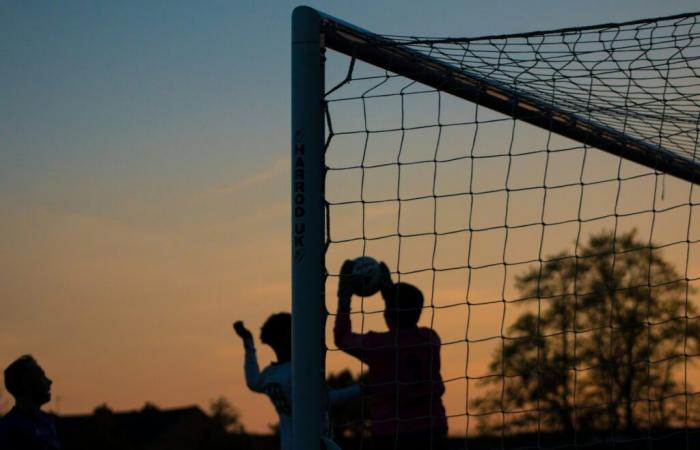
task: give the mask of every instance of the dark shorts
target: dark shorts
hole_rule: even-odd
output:
[[[395,436],[376,436],[372,438],[372,450],[447,450],[447,434],[446,430],[433,430],[417,433],[405,433]]]

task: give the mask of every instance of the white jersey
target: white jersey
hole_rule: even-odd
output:
[[[272,402],[279,417],[279,429],[281,445],[281,450],[292,450],[292,371],[291,362],[279,363],[272,363],[260,372],[253,340],[245,340],[245,358],[244,367],[247,386],[253,391],[266,394]],[[361,394],[361,389],[359,385],[354,385],[346,388],[334,389],[329,392],[329,401],[332,406],[344,403]],[[327,448],[333,448],[332,442],[324,440]]]
[[[279,363],[274,363],[268,366],[261,372],[258,365],[255,347],[252,340],[245,343],[245,362],[244,367],[247,386],[253,391],[266,394],[272,402],[279,417],[279,430],[282,450],[292,450],[292,425],[291,416],[292,410],[291,406],[292,390],[291,384],[292,376],[291,362]]]

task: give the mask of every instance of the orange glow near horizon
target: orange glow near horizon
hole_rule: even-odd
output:
[[[7,305],[0,334],[0,359],[5,363],[22,353],[33,353],[54,380],[54,398],[48,408],[63,414],[88,413],[104,402],[115,410],[138,409],[147,401],[164,408],[196,404],[206,409],[210,400],[224,394],[240,412],[247,430],[264,434],[277,419],[267,398],[248,391],[243,381],[243,350],[230,325],[233,320],[243,319],[257,337],[259,327],[270,313],[289,310],[289,259],[286,205],[251,210],[247,218],[209,219],[207,210],[191,222],[183,212],[177,227],[154,230],[123,222],[76,214],[59,213],[45,208],[24,208],[0,221],[1,233],[12,238],[0,242],[2,270],[8,278],[0,289],[2,297],[22,300]],[[427,310],[421,322],[426,325],[432,320],[445,343],[465,337],[466,306],[450,310]],[[502,313],[500,306],[472,306],[469,336],[473,339],[498,334]],[[465,377],[464,349],[458,345],[443,348],[443,379]],[[473,303],[500,297],[501,280],[486,271],[480,286],[469,293]],[[485,373],[494,345],[473,345],[470,353],[469,376]],[[447,278],[432,298],[436,305],[464,301],[465,290]],[[464,411],[464,382],[450,381],[445,399],[449,415]],[[334,373],[346,367],[358,374],[359,362],[338,352],[329,352],[327,370]],[[384,330],[381,314],[367,314],[363,330]],[[258,342],[259,358],[262,366],[273,360],[273,353]],[[684,257],[684,249],[667,249],[664,254],[678,265]],[[335,285],[332,278],[327,286],[327,305],[333,313]],[[412,281],[425,290],[432,274],[413,276]],[[453,434],[464,430],[464,417],[451,422]],[[510,305],[505,326],[523,309]],[[700,274],[700,261],[691,260],[689,276]],[[368,312],[380,308],[373,298],[364,301]],[[673,198],[674,181],[669,178],[666,196]],[[329,267],[337,266],[342,258],[329,255]],[[700,381],[696,369],[690,374],[693,386]],[[512,299],[516,292],[510,286],[505,294]],[[471,384],[470,399],[480,390]],[[560,244],[565,245],[569,235],[563,235]],[[380,246],[374,254],[384,257]],[[232,222],[238,227],[234,234]]]
[[[270,313],[290,310],[288,204],[280,203],[249,204],[247,195],[287,189],[286,162],[277,161],[229,187],[220,184],[184,199],[165,197],[154,212],[138,197],[126,201],[108,216],[60,210],[47,205],[18,205],[0,220],[0,233],[7,238],[0,241],[0,268],[7,279],[0,287],[0,297],[15,300],[6,304],[0,327],[0,360],[5,364],[23,353],[33,353],[54,380],[54,398],[48,408],[62,414],[85,414],[104,403],[116,410],[138,409],[147,401],[164,408],[196,404],[207,410],[209,401],[223,395],[240,411],[246,430],[264,434],[277,419],[269,400],[244,387],[242,345],[231,329],[232,320],[244,320],[257,337],[259,327]],[[432,302],[436,305],[463,304],[449,309],[427,309],[421,324],[433,324],[445,343],[496,336],[524,309],[509,304],[504,324],[502,304],[478,304],[500,298],[503,279],[498,270],[483,269],[472,273],[471,308],[467,308],[463,273],[451,279],[447,273],[438,275]],[[445,402],[454,434],[465,430],[465,348],[461,345],[444,346],[442,376],[448,381]],[[687,210],[657,214],[655,229],[659,237],[676,235],[687,223]],[[470,346],[468,376],[484,375],[496,342]],[[502,254],[502,237],[497,233],[474,243],[473,258],[486,263]],[[373,208],[365,218],[368,232],[381,233],[396,226],[392,209]],[[435,263],[439,268],[464,264],[463,254],[453,253],[465,245],[456,237],[441,248]],[[576,230],[561,227],[548,234],[545,256],[570,247]],[[395,270],[396,241],[368,241],[367,253],[385,261]],[[402,272],[422,267],[432,251],[432,243],[417,247],[400,261]],[[506,255],[514,260],[525,259],[538,232],[523,231]],[[345,259],[363,253],[356,244],[330,247],[327,263],[330,271]],[[348,368],[359,374],[358,361],[337,351],[328,352],[328,373]],[[663,202],[674,203],[683,195],[683,183],[669,177]],[[385,330],[381,314],[366,314],[364,324],[354,323],[355,330]],[[433,213],[403,209],[408,226],[419,229]],[[345,221],[336,222],[332,233],[351,235],[358,230],[352,210]],[[513,206],[525,218],[542,206],[536,195]],[[675,245],[662,251],[678,268],[685,265],[685,249]],[[430,293],[433,274],[428,272],[403,277]],[[505,293],[507,299],[515,298],[514,278],[526,265],[511,267]],[[693,246],[688,271],[690,278],[700,275],[700,261]],[[640,220],[623,224],[623,229],[638,228],[641,235],[649,234],[649,221]],[[271,350],[257,342],[261,367],[274,360]],[[335,311],[335,283],[332,277],[327,284],[327,308]],[[444,213],[442,225],[460,227],[465,219]],[[372,297],[364,302],[366,312],[382,308]],[[690,383],[700,386],[700,374],[691,366]],[[477,396],[481,388],[471,381],[469,398]],[[617,191],[597,190],[597,198],[607,198]],[[329,317],[327,337],[330,349],[333,317]],[[492,209],[479,220],[497,220]],[[691,231],[693,240],[700,230],[694,222]],[[568,208],[562,202],[548,212]],[[586,234],[606,227],[602,226],[586,228]],[[609,164],[610,158],[602,155],[599,164]],[[82,195],[78,192],[66,192],[64,196]],[[467,331],[465,318],[472,317]]]

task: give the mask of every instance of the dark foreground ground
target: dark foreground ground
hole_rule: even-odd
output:
[[[88,416],[62,416],[56,418],[58,430],[64,450],[250,450],[278,450],[278,441],[275,435],[259,435],[228,433],[216,421],[196,407],[166,410],[145,410],[122,413],[98,413]],[[620,433],[563,435],[546,433],[500,437],[450,438],[449,450],[537,450],[556,449],[625,450],[640,449],[651,450],[700,449],[700,429],[662,429],[641,431],[624,434]],[[371,447],[368,441],[348,440],[337,440],[343,450],[367,450]]]
[[[582,449],[599,450],[622,450],[643,449],[647,450],[656,449],[662,450],[689,449],[700,449],[700,430],[679,430],[667,429],[665,430],[645,431],[627,434],[607,435],[579,434],[575,436],[567,436],[559,434],[522,435],[506,437],[490,437],[463,439],[451,438],[449,450],[467,449],[474,450],[524,450],[528,449],[539,450],[549,449],[564,450]]]
[[[652,433],[644,432],[627,435],[608,436],[602,435],[584,435],[580,434],[575,437],[558,434],[523,435],[504,437],[494,437],[462,438],[454,437],[450,438],[449,450],[556,450],[590,449],[595,450],[625,450],[640,449],[649,450],[656,449],[663,450],[700,449],[700,430],[658,430]],[[372,447],[367,445],[361,446],[356,443],[344,442],[342,446],[343,450],[364,450]]]

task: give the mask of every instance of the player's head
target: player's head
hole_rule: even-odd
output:
[[[47,377],[44,371],[37,362],[31,355],[23,355],[9,365],[4,372],[4,381],[6,389],[18,401],[23,401],[38,407],[50,401],[52,380]]]
[[[261,333],[260,338],[263,343],[270,345],[273,349],[277,350],[291,345],[291,314],[287,313],[278,313],[272,315],[266,320],[261,329]]]
[[[398,328],[407,328],[416,327],[421,315],[424,302],[423,296],[420,290],[411,284],[399,282],[395,284],[391,287],[382,291],[386,306],[384,313],[384,317],[388,327],[391,329]]]

